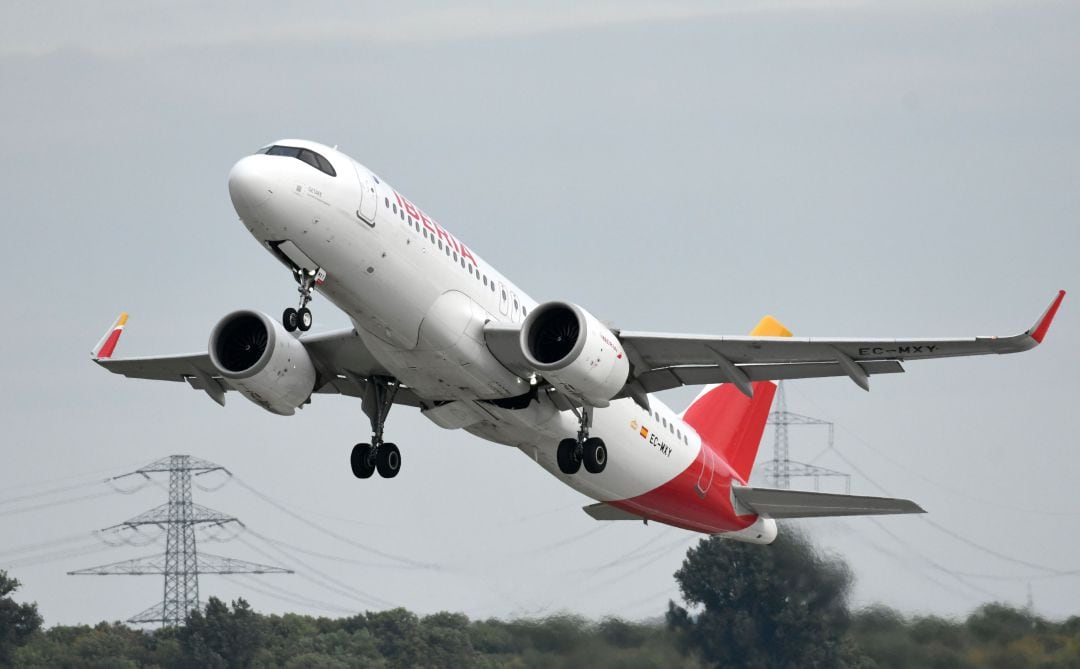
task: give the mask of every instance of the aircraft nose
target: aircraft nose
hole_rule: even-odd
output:
[[[242,209],[253,209],[263,204],[273,195],[273,191],[264,162],[266,157],[261,155],[253,155],[242,158],[234,165],[229,174],[228,186],[233,205],[238,211]]]

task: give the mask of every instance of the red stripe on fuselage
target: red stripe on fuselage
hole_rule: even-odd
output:
[[[645,494],[624,500],[607,502],[613,506],[644,517],[689,530],[707,533],[729,532],[746,528],[756,520],[757,515],[737,516],[731,504],[731,491],[732,481],[745,484],[721,455],[709,445],[703,443],[696,459],[687,469],[663,485]]]

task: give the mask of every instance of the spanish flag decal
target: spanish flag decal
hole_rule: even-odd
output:
[[[641,430],[640,431],[640,436],[643,438],[647,438],[649,433],[649,431],[647,427],[642,426]]]

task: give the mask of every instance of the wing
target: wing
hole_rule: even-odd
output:
[[[391,376],[368,350],[353,328],[300,337],[317,370],[316,394],[339,394],[363,398],[369,376]],[[93,358],[95,362],[111,372],[130,378],[185,382],[195,389],[204,391],[218,403],[224,405],[226,392],[231,389],[228,383],[216,370],[207,353],[124,358],[111,358],[127,315],[123,314],[111,331],[104,337]],[[419,398],[407,388],[401,387],[395,396],[394,403],[412,406],[422,406]]]
[[[1048,308],[1033,326],[1021,334],[1005,337],[978,337],[947,339],[843,339],[776,337],[738,337],[664,334],[622,331],[617,334],[633,366],[632,376],[622,396],[636,396],[640,392],[654,392],[684,385],[732,382],[747,394],[752,393],[750,382],[758,380],[776,380],[833,376],[847,376],[864,389],[869,389],[869,375],[902,372],[901,361],[977,355],[1014,353],[1028,350],[1041,343],[1065,295],[1061,290]]]

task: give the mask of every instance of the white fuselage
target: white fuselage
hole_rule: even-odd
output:
[[[317,143],[291,140],[280,144],[310,148],[329,160],[337,174],[333,177],[295,158],[257,154],[238,161],[230,177],[230,191],[243,224],[263,245],[273,245],[299,265],[327,274],[317,290],[347,314],[369,350],[392,375],[433,406],[422,412],[442,427],[461,428],[490,441],[517,447],[567,484],[599,501],[623,500],[645,494],[684,472],[697,458],[702,444],[693,430],[659,400],[651,398],[652,414],[626,398],[594,412],[592,434],[605,439],[610,463],[601,474],[568,476],[561,473],[554,458],[558,441],[577,434],[577,420],[571,412],[559,411],[543,393],[525,409],[503,409],[482,400],[514,397],[529,392],[531,380],[512,373],[492,355],[485,344],[483,330],[486,321],[520,323],[538,303],[373,172],[343,153]],[[642,426],[648,429],[649,438],[642,438]]]

